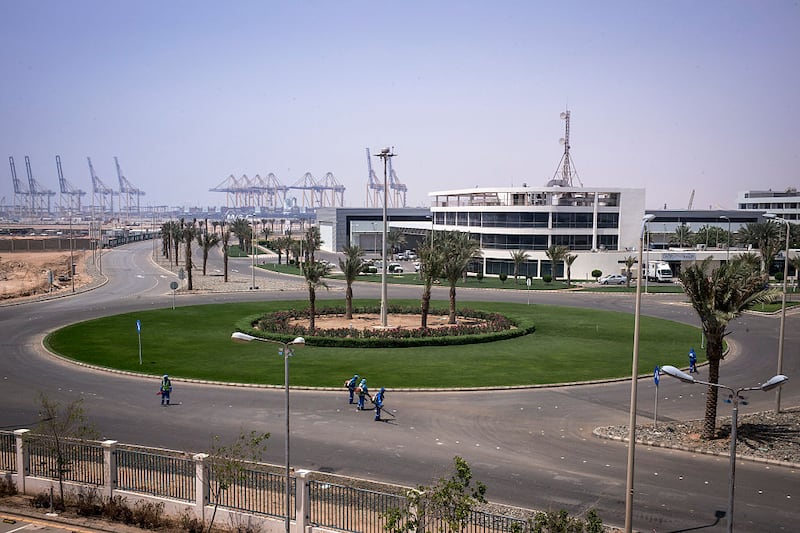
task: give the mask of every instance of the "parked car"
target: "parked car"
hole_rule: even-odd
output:
[[[603,285],[617,284],[618,285],[624,284],[628,281],[625,275],[619,274],[610,274],[605,276],[604,276],[599,279],[599,283]]]
[[[389,263],[387,268],[389,273],[403,273],[403,269],[401,265],[398,263]]]

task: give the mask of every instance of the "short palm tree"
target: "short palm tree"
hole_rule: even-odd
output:
[[[551,274],[554,280],[556,279],[557,265],[559,261],[563,261],[565,256],[569,253],[569,248],[565,246],[561,245],[551,245],[545,252],[545,254],[551,262]]]
[[[780,235],[780,227],[776,224],[772,222],[765,222],[761,223],[751,223],[740,229],[737,236],[740,243],[758,248],[761,258],[761,268],[764,276],[768,275],[769,268],[781,244]]]
[[[402,230],[396,228],[388,229],[387,236],[387,245],[390,253],[394,253],[399,252],[400,248],[406,243],[406,238]]]
[[[420,274],[423,284],[423,291],[421,301],[421,328],[427,328],[427,320],[429,313],[432,288],[433,283],[441,276],[442,268],[442,264],[444,259],[441,248],[435,246],[433,240],[432,233],[418,249],[418,254],[420,265]]]
[[[571,285],[571,267],[575,260],[577,259],[578,255],[574,254],[568,254],[564,256],[564,261],[566,265],[567,269],[567,287],[569,288]]]
[[[346,309],[345,318],[349,320],[352,319],[353,303],[352,305],[353,294],[352,285],[361,271],[364,265],[364,257],[365,253],[363,249],[356,245],[347,245],[343,247],[344,258],[339,260],[339,265],[344,275],[347,284],[346,291]]]
[[[252,234],[252,230],[250,224],[246,219],[240,218],[236,218],[230,226],[230,231],[237,237],[239,246],[243,252],[245,252],[250,249],[250,242]]]
[[[465,273],[471,260],[480,254],[480,245],[478,241],[472,239],[468,233],[457,231],[447,231],[442,233],[440,238],[438,232],[435,238],[436,244],[440,249],[443,256],[441,271],[442,276],[448,281],[450,289],[449,294],[450,304],[448,324],[456,324],[456,285]]]
[[[637,263],[637,258],[631,255],[625,257],[624,262],[626,269],[626,287],[630,289],[630,283],[632,276],[631,271],[633,266]],[[640,275],[642,274],[640,271]]]
[[[207,263],[209,251],[220,243],[220,237],[215,233],[210,233],[207,231],[197,233],[197,242],[201,249],[203,254],[203,276],[205,276],[207,272]],[[207,229],[207,222],[206,227]]]
[[[315,319],[316,309],[315,305],[316,299],[316,289],[320,287],[329,288],[324,279],[331,271],[331,267],[326,264],[315,262],[307,262],[303,264],[303,274],[307,284],[309,299],[309,329],[312,333],[315,329]]]
[[[192,249],[192,245],[198,233],[198,230],[195,219],[190,223],[186,223],[182,217],[181,222],[182,240],[185,244],[185,267],[187,275],[187,290],[189,291],[193,290],[193,278]]]
[[[682,248],[685,246],[691,246],[695,237],[688,224],[684,222],[679,225],[669,239],[669,243],[672,244],[677,245]]]
[[[319,226],[311,226],[305,232],[303,244],[303,252],[305,261],[315,262],[315,252],[321,248],[322,241]]]
[[[517,283],[518,275],[521,265],[528,259],[528,255],[526,251],[521,249],[519,250],[511,250],[510,254],[514,267],[514,276],[515,284]]]
[[[774,300],[780,292],[773,289],[765,288],[764,281],[758,269],[754,269],[747,263],[737,258],[722,264],[716,269],[709,271],[712,259],[710,256],[701,263],[692,265],[682,271],[680,279],[694,309],[698,315],[706,342],[706,354],[709,365],[708,382],[718,384],[720,364],[723,357],[723,341],[728,323],[737,317],[746,309],[754,305]],[[707,392],[702,438],[711,439],[715,437],[718,388],[709,385]]]

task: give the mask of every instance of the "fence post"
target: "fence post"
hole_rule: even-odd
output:
[[[117,465],[116,450],[118,441],[114,440],[106,440],[100,443],[103,447],[104,468],[104,480],[103,495],[105,498],[110,499],[117,487]]]
[[[310,523],[310,495],[308,481],[309,470],[300,469],[295,471],[295,477],[296,481],[295,488],[296,491],[295,498],[297,506],[295,532],[298,533],[305,532]]]
[[[24,436],[31,430],[27,429],[19,429],[14,431],[16,442],[17,483],[16,484],[18,492],[25,494],[26,492],[26,478],[30,473],[30,458],[28,449],[24,442]]]
[[[209,485],[210,481],[209,470],[206,466],[205,460],[209,455],[204,452],[193,455],[196,470],[195,481],[196,485],[195,490],[195,515],[199,520],[205,521],[205,509],[209,502]]]

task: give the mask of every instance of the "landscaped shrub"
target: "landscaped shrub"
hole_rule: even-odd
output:
[[[546,274],[542,276],[542,279],[544,283],[551,283],[553,280],[552,276],[548,274]]]
[[[486,322],[476,325],[457,325],[446,328],[397,328],[385,329],[317,328],[312,332],[304,326],[290,324],[291,320],[308,318],[308,309],[299,310],[292,309],[259,316],[251,316],[237,322],[237,329],[253,335],[288,343],[297,336],[305,336],[307,345],[334,347],[392,347],[437,346],[490,342],[517,337],[533,332],[535,328],[532,323],[511,319],[500,314],[468,309],[458,310],[461,316],[480,319]],[[390,306],[387,311],[394,314],[419,314],[417,307]],[[317,315],[344,315],[346,309],[342,306],[317,309]],[[354,314],[376,314],[380,312],[380,307],[354,307]],[[434,316],[448,315],[448,311],[443,308],[435,308],[429,314]]]
[[[481,271],[476,274],[476,278],[479,283],[483,281],[484,277],[484,275]]]
[[[595,278],[596,280],[600,278],[603,274],[601,270],[597,269],[595,269],[591,272],[591,276]]]
[[[505,273],[500,273],[499,276],[499,280],[503,283],[505,283],[508,277],[509,276]]]

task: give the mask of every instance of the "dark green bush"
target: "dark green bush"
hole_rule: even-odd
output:
[[[505,283],[508,277],[509,276],[505,273],[501,273],[500,275],[499,273],[499,280],[503,283]]]
[[[542,276],[542,279],[544,283],[550,283],[553,281],[553,277],[551,275],[547,274],[546,274]]]
[[[603,275],[602,271],[598,269],[594,269],[591,273],[591,276],[595,278],[596,280],[602,276]]]

